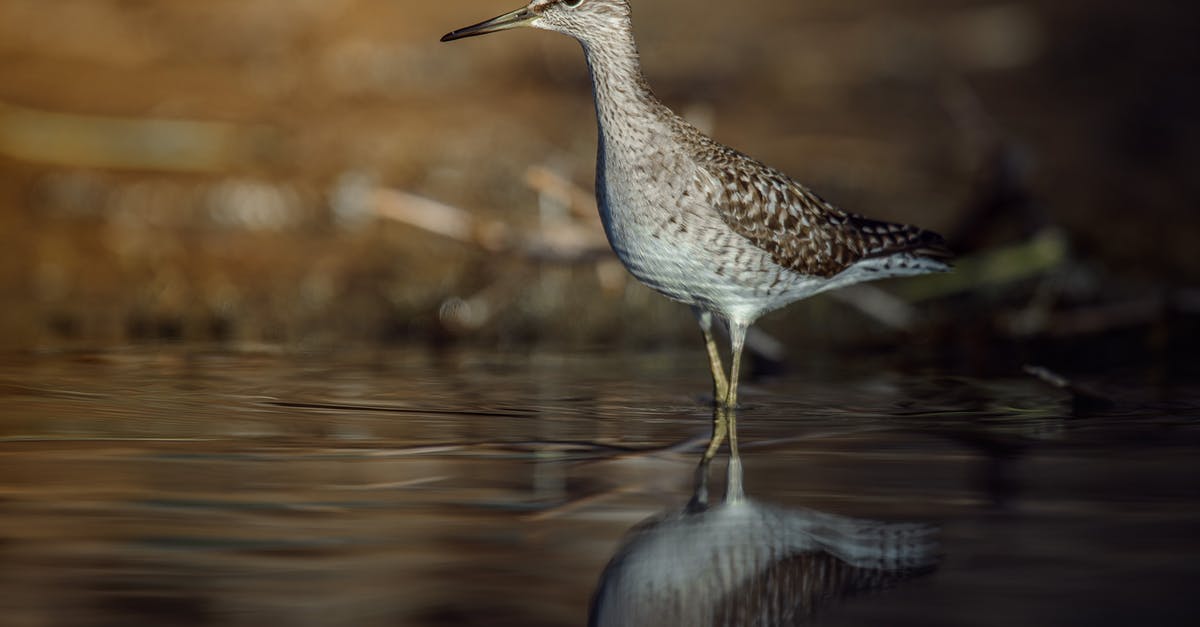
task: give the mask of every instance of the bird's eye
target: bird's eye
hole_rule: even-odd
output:
[[[579,6],[584,0],[562,0],[562,4],[570,8],[574,8]]]

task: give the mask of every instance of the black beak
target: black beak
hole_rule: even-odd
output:
[[[527,8],[519,9],[483,22],[447,33],[440,40],[444,42],[525,26],[538,16]]]

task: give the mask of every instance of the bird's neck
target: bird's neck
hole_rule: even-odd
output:
[[[620,142],[627,134],[621,131],[649,131],[655,128],[661,128],[672,114],[652,93],[642,73],[636,45],[630,32],[622,32],[600,41],[582,41],[591,77],[596,110],[602,143]]]

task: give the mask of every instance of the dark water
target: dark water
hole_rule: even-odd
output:
[[[622,554],[606,576],[604,617],[655,616],[654,625],[691,613],[690,622],[839,625],[1196,625],[1200,386],[1154,386],[1092,380],[1101,398],[1079,398],[1016,373],[1007,381],[904,374],[870,364],[750,384],[738,416],[749,504],[731,509],[719,503],[724,463],[714,464],[713,502],[708,510],[684,509],[711,415],[702,400],[708,370],[699,352],[640,355],[521,355],[395,351],[338,357],[266,350],[229,353],[174,348],[8,355],[0,369],[0,625],[581,625],[609,558]]]

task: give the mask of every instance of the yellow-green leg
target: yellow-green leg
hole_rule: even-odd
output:
[[[729,387],[717,345],[714,338],[712,329],[713,323],[713,313],[693,307],[693,311],[697,317],[705,342],[713,380],[713,389],[714,401],[717,406],[725,405]]]
[[[690,505],[693,509],[706,507],[708,503],[708,477],[710,463],[726,437],[727,429],[726,409],[721,405],[713,405],[713,429],[709,444],[704,453],[696,470],[694,494]]]
[[[713,380],[713,391],[714,401],[712,427],[712,434],[708,445],[696,470],[695,489],[691,503],[692,507],[702,508],[708,506],[708,472],[710,464],[726,438],[727,432],[727,422],[724,409],[729,388],[718,348],[713,335],[713,313],[694,307],[693,311],[696,316],[704,338]]]
[[[736,426],[737,391],[741,361],[748,325],[731,321],[729,325],[732,360],[729,378],[728,409],[726,423],[726,427],[730,443],[730,459],[728,467],[728,476],[725,500],[728,503],[740,501],[744,498],[742,466],[738,449]]]

